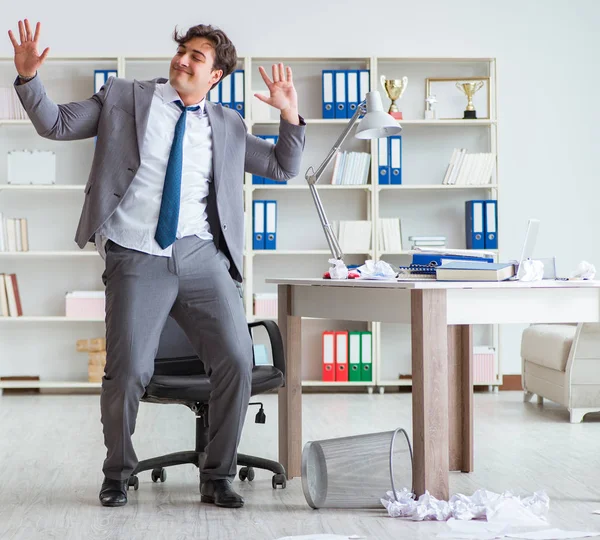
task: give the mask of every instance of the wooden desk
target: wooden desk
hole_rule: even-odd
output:
[[[600,322],[600,281],[560,281],[484,283],[420,281],[410,282],[355,280],[293,279],[266,279],[278,286],[279,317],[278,322],[283,338],[287,358],[286,386],[279,391],[279,459],[286,469],[289,478],[301,476],[302,431],[301,338],[301,318],[306,317],[363,321],[374,321],[412,324],[413,487],[417,496],[427,490],[436,497],[447,500],[449,495],[449,470],[473,471],[472,347],[472,324],[584,322]]]

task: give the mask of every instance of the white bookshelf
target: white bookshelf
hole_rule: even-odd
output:
[[[327,172],[318,187],[329,221],[351,219],[372,220],[372,244],[367,253],[345,253],[345,264],[363,264],[366,258],[382,258],[393,264],[407,264],[410,258],[408,235],[445,234],[450,248],[464,248],[464,200],[490,198],[499,199],[499,178],[496,164],[492,184],[448,186],[440,184],[454,147],[466,147],[471,152],[497,152],[496,66],[493,58],[295,58],[241,57],[237,67],[245,70],[245,107],[247,128],[253,134],[278,134],[279,114],[274,110],[270,119],[252,120],[253,92],[266,90],[257,68],[281,61],[293,68],[301,113],[307,122],[306,146],[298,176],[284,185],[253,185],[251,175],[245,174],[246,246],[244,253],[244,297],[247,319],[253,322],[253,293],[276,291],[264,279],[268,277],[315,277],[327,271],[330,254],[304,175],[308,168],[318,166],[349,120],[345,119],[321,119],[321,70],[326,69],[370,69],[371,88],[380,90],[386,109],[389,103],[379,84],[380,74],[390,78],[409,76],[409,86],[397,105],[403,112],[403,185],[377,186],[377,142],[349,138],[342,150],[370,152],[372,156],[369,185],[330,185]],[[94,141],[52,142],[38,136],[29,120],[0,120],[0,210],[6,215],[28,218],[30,251],[25,253],[0,253],[0,272],[17,273],[25,317],[0,319],[0,376],[40,376],[40,381],[0,381],[0,388],[37,388],[74,389],[97,388],[100,384],[87,382],[87,356],[75,351],[75,340],[85,337],[96,337],[105,333],[102,319],[83,320],[64,317],[64,294],[70,290],[102,289],[103,261],[90,246],[81,252],[73,240],[83,200],[83,190],[91,165]],[[338,386],[372,390],[412,385],[410,379],[397,377],[410,375],[410,328],[403,325],[306,319],[303,326],[303,386],[312,387]],[[40,73],[50,97],[59,103],[88,98],[93,92],[93,69],[117,69],[120,77],[142,80],[168,76],[170,56],[158,57],[49,58]],[[489,119],[467,120],[423,120],[426,77],[490,77],[491,98]],[[373,334],[373,382],[328,383],[321,381],[320,334],[325,329],[371,330]],[[49,186],[19,186],[6,184],[6,152],[22,148],[56,151],[58,184]],[[257,198],[278,200],[277,250],[252,250],[252,201]],[[403,250],[389,254],[378,249],[377,220],[388,217],[401,217]],[[498,378],[487,385],[501,384],[497,326],[476,328],[474,344],[495,346]],[[8,85],[15,77],[13,58],[0,58],[0,74]]]

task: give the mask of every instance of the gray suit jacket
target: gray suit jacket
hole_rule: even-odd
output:
[[[156,83],[164,83],[167,79],[155,79],[151,81],[130,81],[111,77],[100,91],[85,101],[57,105],[47,96],[40,77],[36,77],[25,84],[15,84],[15,89],[37,132],[43,137],[55,140],[74,140],[98,136],[92,166],[85,189],[85,198],[75,240],[80,248],[94,241],[95,233],[114,211],[127,190],[140,165],[140,153]],[[281,119],[278,143],[274,145],[249,133],[241,116],[235,111],[207,101],[206,109],[212,129],[213,145],[213,174],[207,206],[209,222],[217,247],[225,253],[230,261],[230,273],[234,279],[241,281],[243,268],[244,224],[244,206],[243,187],[244,171],[277,180],[290,179],[298,174],[304,145],[305,125],[293,125]]]

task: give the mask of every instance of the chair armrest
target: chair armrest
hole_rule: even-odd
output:
[[[280,371],[283,375],[285,381],[285,375],[286,371],[285,366],[285,358],[282,337],[278,326],[275,321],[267,320],[262,320],[248,323],[249,330],[258,326],[262,326],[266,329],[271,345],[273,363],[274,367]]]

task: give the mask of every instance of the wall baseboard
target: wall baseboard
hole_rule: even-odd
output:
[[[503,375],[503,384],[499,388],[500,391],[523,391],[522,380],[522,375],[514,375]]]

